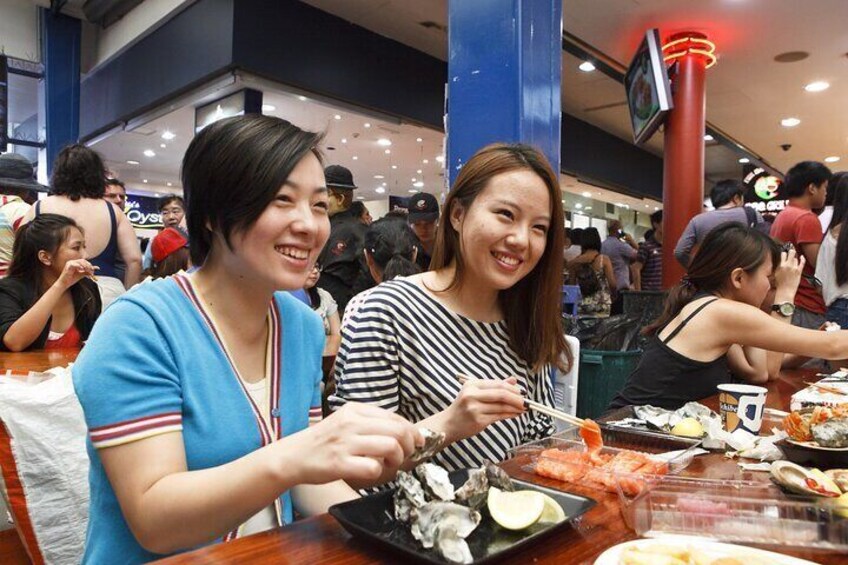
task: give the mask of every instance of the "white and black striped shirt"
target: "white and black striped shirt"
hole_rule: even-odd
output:
[[[535,373],[510,347],[505,322],[485,323],[468,319],[449,310],[409,280],[395,279],[374,288],[342,329],[342,341],[335,366],[336,392],[329,400],[334,410],[348,401],[369,402],[395,412],[415,423],[446,409],[458,396],[461,386],[455,376],[460,373],[486,379],[501,379],[516,375],[519,387],[533,400],[554,406],[548,366]],[[550,418],[531,410],[518,417],[494,423],[475,436],[454,443],[433,458],[435,462],[451,470],[479,466],[487,459],[495,462],[504,460],[509,449],[526,442],[546,437],[555,431]]]

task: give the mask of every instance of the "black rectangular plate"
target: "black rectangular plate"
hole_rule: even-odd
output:
[[[626,406],[606,414],[597,420],[602,432],[603,442],[613,447],[625,447],[631,449],[641,450],[670,451],[684,449],[701,444],[700,439],[675,436],[663,431],[638,427],[620,427],[608,424],[608,422],[635,417],[634,406]]]
[[[334,505],[328,512],[352,535],[372,542],[422,562],[440,564],[450,563],[435,550],[424,549],[411,535],[408,525],[399,523],[394,518],[393,512],[392,489],[351,501]],[[545,493],[559,503],[568,518],[557,524],[535,525],[520,531],[512,531],[502,528],[493,521],[484,506],[481,510],[482,521],[467,540],[475,564],[489,563],[554,532],[570,526],[571,521],[591,509],[597,503],[590,498],[551,489],[517,480],[512,480],[518,490],[533,490]],[[467,469],[450,473],[451,481],[457,488],[464,483],[468,475]]]

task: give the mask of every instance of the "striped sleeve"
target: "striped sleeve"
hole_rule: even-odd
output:
[[[182,388],[180,374],[171,349],[161,329],[144,308],[130,300],[119,300],[101,315],[77,361],[72,368],[74,386],[85,416],[92,445],[99,449],[137,441],[161,434],[182,431]],[[188,349],[193,346],[192,336],[184,335],[182,345]]]
[[[534,374],[530,386],[531,390],[529,392],[533,400],[553,408],[555,407],[550,376],[552,370],[551,366],[547,365]],[[530,413],[530,423],[524,431],[522,442],[532,441],[548,437],[557,431],[551,417],[531,409]]]
[[[342,329],[342,340],[336,362],[335,369],[336,391],[329,399],[331,408],[335,410],[350,401],[371,403],[388,410],[397,411],[399,404],[399,364],[397,334],[393,323],[392,304],[379,293],[371,293],[364,301]]]

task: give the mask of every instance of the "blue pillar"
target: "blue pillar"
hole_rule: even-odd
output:
[[[562,0],[449,0],[449,35],[447,147],[446,167],[451,185],[462,165],[479,148],[496,141],[523,142],[540,148],[548,158],[555,172],[560,171],[561,64],[562,42]]]
[[[60,149],[66,144],[76,142],[79,135],[80,89],[81,24],[79,20],[60,14],[53,14],[49,9],[41,8],[40,13],[42,44],[42,59],[45,69],[46,144],[47,170],[50,175],[53,162]]]

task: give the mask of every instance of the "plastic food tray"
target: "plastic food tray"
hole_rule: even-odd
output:
[[[789,497],[769,482],[697,479],[668,476],[651,476],[639,477],[639,489],[633,494],[632,486],[633,476],[617,475],[617,488],[622,514],[627,525],[640,536],[649,537],[672,534],[701,536],[722,541],[766,544],[848,551],[848,517],[848,511],[829,500]]]
[[[556,449],[567,452],[574,452],[581,453],[585,451],[585,446],[582,440],[573,439],[560,435],[525,444],[510,451],[511,457],[523,457],[527,459],[527,463],[522,467],[525,471],[534,472],[537,464],[546,458],[542,453],[548,449]],[[616,476],[612,471],[589,465],[581,465],[577,463],[565,463],[565,467],[569,472],[579,476],[576,480],[561,481],[563,485],[575,485],[612,492],[616,491]],[[680,445],[670,447],[666,444],[633,446],[628,444],[625,449],[617,447],[611,447],[605,443],[600,454],[614,456],[623,451],[638,451],[648,455],[653,455],[680,450]],[[669,474],[679,473],[687,467],[693,458],[696,444],[684,448],[676,457],[667,461]],[[637,472],[632,475],[634,481],[646,476]],[[556,463],[555,459],[548,459]]]

